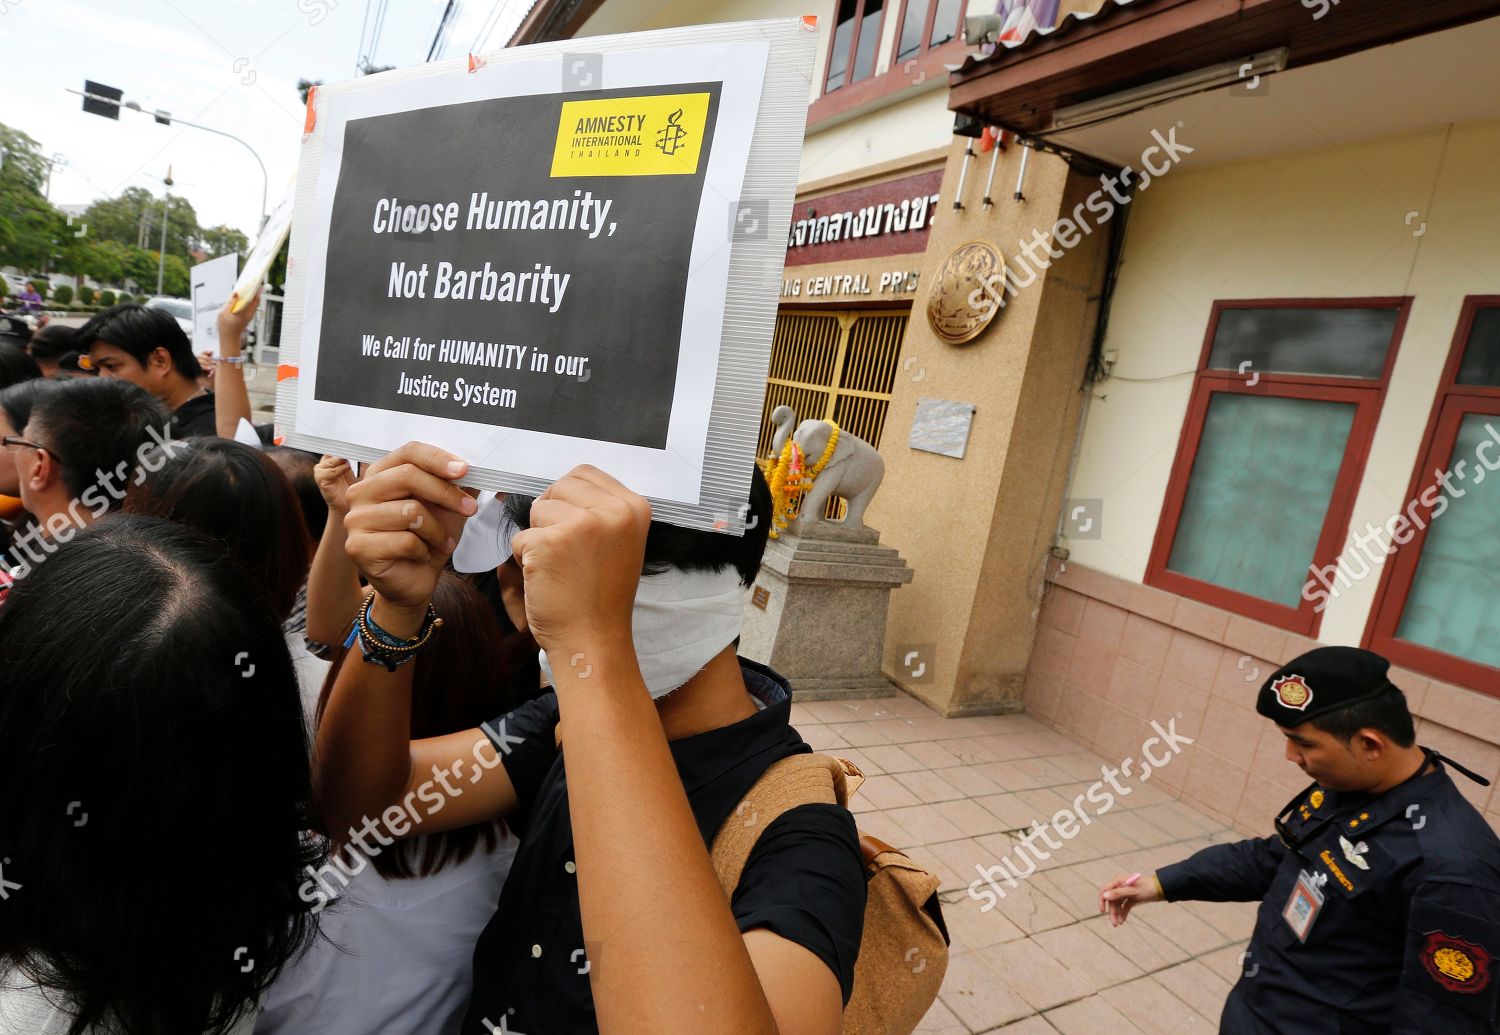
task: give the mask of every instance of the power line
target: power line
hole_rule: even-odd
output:
[[[375,56],[378,51],[380,38],[383,33],[384,22],[389,0],[380,0],[376,15],[367,57],[367,67],[375,64]]]
[[[437,30],[434,36],[425,60],[431,62],[438,51],[453,12],[455,7],[455,0],[448,0],[438,24]]]
[[[366,3],[359,42],[355,72],[359,75],[365,60],[364,48],[369,24],[371,5],[371,0],[366,0]]]
[[[476,35],[474,43],[470,47],[471,52],[480,53],[500,24],[502,16],[509,14],[516,0],[497,0],[490,15]]]

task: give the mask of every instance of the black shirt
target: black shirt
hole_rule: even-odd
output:
[[[507,821],[522,837],[496,913],[479,939],[474,956],[474,993],[463,1029],[466,1035],[487,1035],[503,1029],[559,1035],[598,1032],[587,970],[608,965],[613,946],[601,948],[585,943],[581,923],[563,754],[556,749],[557,699],[551,691],[491,723],[485,730],[502,754],[521,805]],[[865,876],[853,816],[840,806],[810,803],[788,811],[767,827],[751,854],[730,905],[741,931],[764,927],[813,951],[837,975],[847,1004],[862,932],[866,893]],[[811,750],[789,724],[791,696],[785,681],[770,670],[741,658],[746,687],[765,709],[732,725],[668,742],[706,846],[765,769],[782,758]],[[651,851],[651,846],[638,843],[620,850]],[[670,896],[672,889],[664,882],[659,893]],[[649,944],[630,951],[651,952]]]
[[[1495,1032],[1500,976],[1500,839],[1457,789],[1445,768],[1435,761],[1435,768],[1381,795],[1343,794],[1313,785],[1293,802],[1281,836],[1210,847],[1157,873],[1167,900],[1262,901],[1241,974],[1225,1005],[1219,1030],[1234,1035],[1319,1035]],[[1304,873],[1318,884],[1323,901],[1302,941],[1284,916]]]
[[[186,401],[174,411],[169,422],[170,434],[177,439],[198,436],[212,436],[217,434],[214,394],[208,391]]]

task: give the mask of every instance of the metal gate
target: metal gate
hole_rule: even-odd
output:
[[[777,317],[757,454],[768,457],[775,430],[769,416],[777,406],[787,405],[795,412],[797,423],[809,419],[833,419],[840,428],[879,447],[900,356],[901,344],[909,316],[907,311],[783,311]],[[843,501],[833,500],[827,516],[840,517]]]

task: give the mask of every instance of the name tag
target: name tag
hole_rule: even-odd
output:
[[[1283,912],[1284,919],[1300,941],[1305,942],[1310,931],[1325,901],[1325,896],[1319,887],[1320,882],[1316,876],[1305,871],[1301,871],[1297,882],[1288,900]]]

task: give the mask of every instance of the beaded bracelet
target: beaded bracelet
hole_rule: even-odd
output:
[[[409,639],[402,640],[379,628],[370,616],[375,594],[373,590],[367,594],[356,616],[354,629],[345,645],[350,647],[355,639],[359,640],[362,656],[365,661],[385,665],[388,671],[393,672],[401,665],[411,660],[419,650],[430,641],[435,630],[444,624],[429,602],[422,625],[417,635]]]

